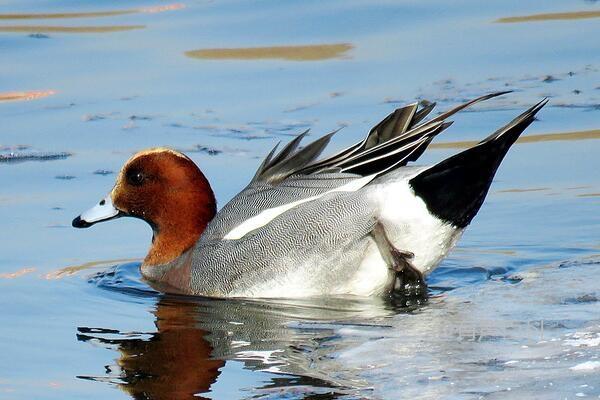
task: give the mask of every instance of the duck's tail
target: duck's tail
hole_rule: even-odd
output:
[[[497,169],[509,149],[519,136],[533,121],[537,112],[549,101],[544,99],[505,126],[483,140],[474,147],[453,156],[420,173],[409,181],[416,195],[422,198],[430,212],[440,218],[460,228],[466,227],[477,213],[485,198]]]

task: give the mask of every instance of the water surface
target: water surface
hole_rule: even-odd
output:
[[[186,399],[191,398],[423,398],[438,399],[600,397],[600,212],[600,139],[600,30],[597,1],[488,1],[485,8],[473,0],[401,1],[276,2],[198,1],[172,4],[149,0],[121,2],[7,0],[0,11],[0,183],[0,306],[0,397],[9,399],[120,398]],[[484,206],[454,251],[429,278],[430,301],[407,308],[392,300],[348,298],[270,301],[193,299],[156,293],[140,279],[138,268],[152,233],[141,221],[122,219],[81,231],[70,228],[70,220],[108,193],[121,166],[134,151],[153,146],[170,146],[187,152],[209,177],[221,205],[244,187],[271,146],[310,128],[312,137],[343,127],[333,140],[331,152],[355,142],[392,109],[415,100],[437,101],[439,111],[488,92],[507,89],[515,91],[455,116],[455,124],[439,137],[419,162],[434,163],[478,141],[545,96],[551,101],[503,162]]]

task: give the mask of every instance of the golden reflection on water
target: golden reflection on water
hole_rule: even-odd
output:
[[[578,194],[577,197],[600,197],[600,193],[585,193],[583,194]]]
[[[543,191],[547,191],[551,189],[549,188],[544,187],[542,188],[515,188],[500,190],[496,192],[499,193],[517,193],[530,192]]]
[[[24,268],[14,272],[4,273],[0,273],[0,279],[14,279],[30,273],[35,272],[36,268]]]
[[[0,101],[22,101],[33,100],[53,95],[57,92],[53,90],[46,90],[44,91],[32,91],[10,92],[0,93]]]
[[[532,22],[546,21],[557,20],[573,20],[595,18],[600,18],[600,11],[579,11],[577,12],[571,12],[549,13],[537,14],[522,16],[506,17],[497,19],[497,20],[493,22],[499,23],[509,23]]]
[[[162,6],[146,7],[133,9],[115,10],[88,12],[73,12],[51,13],[22,13],[0,14],[0,20],[47,19],[85,18],[106,17],[124,15],[138,13],[154,13],[185,8],[185,5],[180,3],[176,3]]]
[[[565,189],[570,190],[577,190],[590,188],[592,186],[587,185],[584,185],[580,186],[568,187]]]
[[[101,26],[80,26],[76,27],[68,26],[51,26],[35,25],[31,26],[19,25],[15,25],[11,26],[0,26],[0,32],[27,33],[104,33],[125,31],[141,29],[145,28],[145,25],[123,25]]]
[[[225,48],[203,49],[189,51],[185,52],[185,55],[192,58],[216,60],[251,60],[274,59],[279,59],[291,61],[310,61],[323,60],[335,58],[340,58],[355,46],[347,43],[340,43],[336,44],[307,45],[291,46],[250,47],[246,48]]]
[[[92,12],[55,13],[38,13],[16,14],[0,14],[0,20],[46,19],[80,18],[103,17],[116,16],[137,13],[140,11],[133,9],[127,10],[115,10]]]
[[[600,129],[591,130],[546,134],[529,135],[521,137],[517,140],[517,143],[531,143],[553,141],[573,141],[595,139],[600,139]],[[429,148],[436,149],[463,149],[472,147],[476,145],[479,141],[457,141],[453,142],[432,143]]]
[[[140,261],[139,259],[115,259],[111,260],[107,260],[88,262],[83,264],[72,266],[68,266],[48,273],[43,276],[44,279],[51,280],[59,279],[77,274],[79,272],[90,269],[100,267],[107,267],[119,263],[131,262]]]

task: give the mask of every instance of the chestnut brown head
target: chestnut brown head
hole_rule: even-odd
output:
[[[166,148],[156,148],[139,152],[129,159],[119,173],[114,187],[107,197],[94,207],[73,220],[73,226],[79,228],[88,227],[96,223],[124,216],[130,216],[144,220],[152,227],[154,234],[152,246],[144,264],[162,264],[171,260],[192,246],[216,213],[216,204],[213,192],[208,181],[192,160],[183,154]]]

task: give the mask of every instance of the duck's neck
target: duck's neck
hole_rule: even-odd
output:
[[[216,213],[216,201],[208,183],[206,187],[201,190],[179,193],[165,205],[157,217],[150,223],[153,229],[153,238],[151,247],[143,263],[143,270],[149,271],[154,268],[167,265],[174,262],[192,248]]]
[[[193,228],[191,226],[184,229],[170,230],[166,231],[162,230],[154,230],[151,247],[143,262],[144,266],[151,267],[165,265],[175,260],[194,245],[206,227],[206,224]]]

